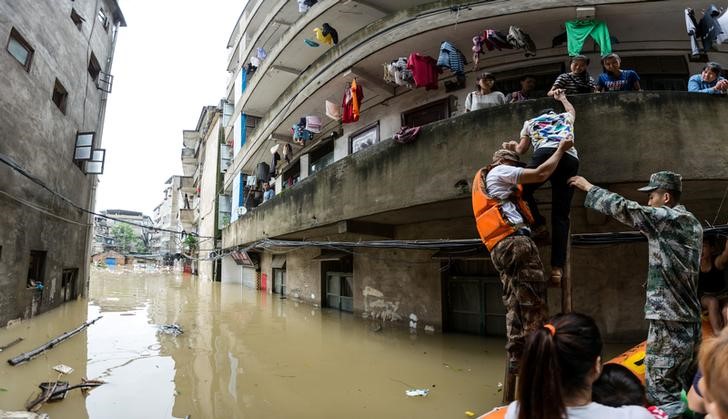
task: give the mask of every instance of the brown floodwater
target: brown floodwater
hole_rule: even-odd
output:
[[[503,380],[504,339],[448,334],[412,334],[405,330],[387,327],[381,329],[355,316],[279,298],[236,285],[206,282],[189,275],[169,273],[132,273],[93,271],[88,300],[79,300],[0,331],[0,346],[22,336],[25,340],[0,354],[0,409],[21,410],[40,382],[57,380],[59,375],[51,367],[63,363],[76,369],[61,379],[77,384],[84,377],[107,381],[84,397],[77,389],[69,392],[65,400],[44,405],[41,410],[53,419],[74,418],[225,418],[463,418],[465,411],[485,413],[502,398],[497,385]],[[59,334],[99,315],[103,318],[78,335],[25,364],[10,367],[5,360],[40,345]],[[158,333],[158,324],[178,323],[185,332],[177,337]],[[404,392],[409,389],[430,389],[427,397],[407,397]]]

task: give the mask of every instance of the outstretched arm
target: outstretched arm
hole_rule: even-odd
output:
[[[667,216],[667,210],[663,208],[656,208],[643,206],[636,202],[627,199],[618,194],[609,191],[593,185],[587,180],[580,176],[576,176],[569,179],[569,185],[586,192],[585,207],[593,209],[607,215],[611,216],[624,224],[637,228],[642,232],[649,236],[659,233],[659,228],[654,221]]]
[[[571,113],[575,120],[575,118],[576,114],[575,109],[568,99],[567,99],[566,95],[564,91],[560,91],[554,94],[554,98],[562,103],[566,111],[566,112]]]

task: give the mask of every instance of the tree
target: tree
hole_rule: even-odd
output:
[[[138,237],[137,238],[134,231],[128,224],[122,223],[117,223],[112,227],[111,234],[114,239],[115,244],[120,252],[125,254],[129,253],[136,248]]]

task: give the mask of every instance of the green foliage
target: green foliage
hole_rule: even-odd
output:
[[[186,249],[190,252],[194,252],[197,248],[198,242],[196,237],[191,235],[187,235],[184,240],[184,245]]]
[[[121,253],[126,254],[136,250],[138,240],[132,227],[124,223],[116,223],[111,230],[111,234],[115,241],[115,243]]]

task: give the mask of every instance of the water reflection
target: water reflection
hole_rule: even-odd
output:
[[[405,418],[461,417],[466,410],[485,412],[501,398],[497,388],[503,372],[503,340],[454,335],[411,335],[406,331],[388,328],[379,329],[349,314],[319,309],[233,285],[198,281],[194,277],[171,274],[129,274],[94,272],[88,302],[78,301],[22,324],[17,329],[0,331],[0,343],[11,340],[21,331],[33,334],[11,352],[27,350],[97,314],[105,317],[83,333],[28,364],[18,367],[0,366],[0,388],[13,387],[0,394],[0,406],[18,409],[39,382],[56,378],[50,367],[62,361],[78,369],[69,380],[76,383],[82,376],[100,377],[109,383],[92,391],[85,401],[79,392],[43,409],[55,418],[185,418],[263,418],[288,416],[326,418],[346,416],[352,418],[390,417]],[[185,333],[177,337],[157,334],[157,324],[180,323]],[[403,392],[409,388],[430,388],[429,397],[408,398]]]

